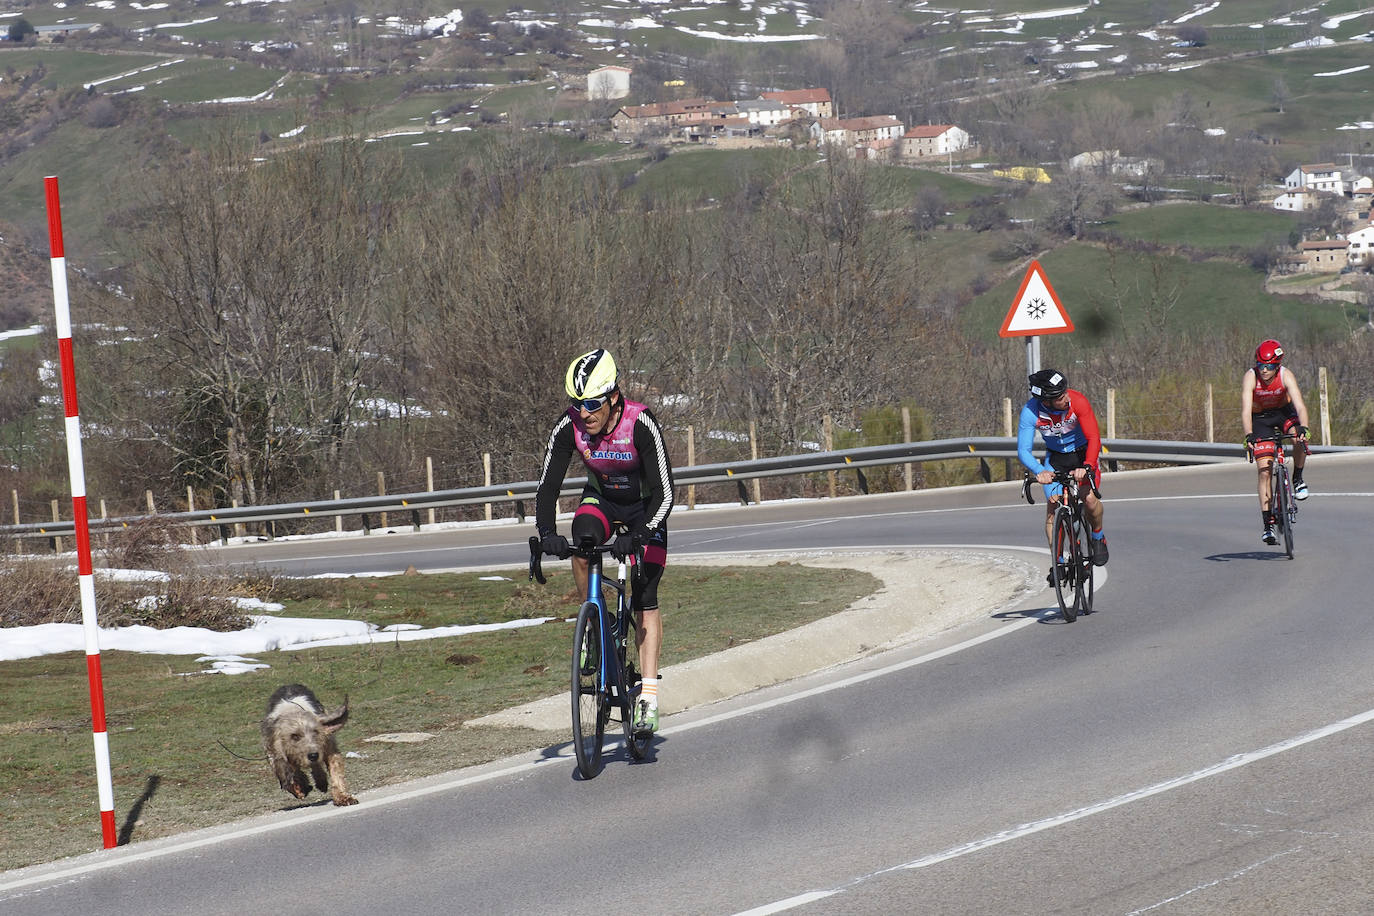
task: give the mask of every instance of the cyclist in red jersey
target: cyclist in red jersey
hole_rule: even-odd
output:
[[[1256,440],[1279,435],[1292,435],[1302,447],[1295,446],[1293,452],[1293,479],[1294,496],[1301,501],[1310,495],[1304,477],[1308,431],[1308,413],[1294,374],[1282,364],[1284,351],[1278,340],[1266,339],[1255,350],[1255,365],[1244,374],[1241,396],[1241,416],[1247,450],[1253,454],[1258,473],[1258,494],[1263,523],[1262,541],[1271,545],[1277,543],[1272,508],[1269,504],[1271,468],[1276,447],[1274,442]]]

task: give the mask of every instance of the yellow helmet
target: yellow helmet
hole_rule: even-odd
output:
[[[572,400],[599,399],[605,397],[618,387],[618,371],[614,360],[608,351],[599,348],[581,355],[570,364],[566,375],[565,388],[568,395]]]

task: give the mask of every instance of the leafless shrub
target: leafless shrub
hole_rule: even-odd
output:
[[[170,555],[179,550],[180,539],[184,536],[183,530],[171,525],[165,520],[151,515],[114,531],[109,536],[109,547],[105,553],[108,566],[124,569],[165,569]]]

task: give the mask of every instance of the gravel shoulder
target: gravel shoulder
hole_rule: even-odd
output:
[[[873,552],[827,552],[700,555],[673,561],[675,565],[770,565],[782,559],[813,567],[859,569],[880,578],[884,586],[844,611],[804,626],[663,669],[661,709],[666,716],[925,639],[966,622],[989,617],[1043,588],[1043,574],[1027,560],[993,553],[908,550]],[[560,694],[465,722],[468,727],[521,727],[547,731],[566,731],[568,719],[568,696]],[[665,621],[665,639],[671,639],[671,618]]]

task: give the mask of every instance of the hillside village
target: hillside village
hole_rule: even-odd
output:
[[[624,143],[695,144],[723,149],[773,145],[829,147],[857,160],[915,165],[949,165],[977,158],[981,151],[966,128],[951,124],[905,125],[893,114],[836,118],[829,90],[814,88],[766,91],[752,99],[718,100],[703,97],[620,107],[609,119],[614,137]],[[1303,240],[1275,265],[1279,272],[1331,272],[1374,271],[1374,226],[1370,219],[1374,177],[1331,163],[1301,164],[1273,188],[1272,208],[1292,212],[1316,210],[1327,202],[1351,230],[1328,237]],[[1125,155],[1119,150],[1092,150],[1072,155],[1065,165],[1068,170],[1088,170],[1123,178],[1140,178],[1162,170],[1162,164],[1151,158]],[[615,99],[628,97],[631,68],[616,65],[600,68],[588,76],[588,98]],[[1046,183],[1054,180],[1042,166],[1021,166],[991,171],[997,177]]]

